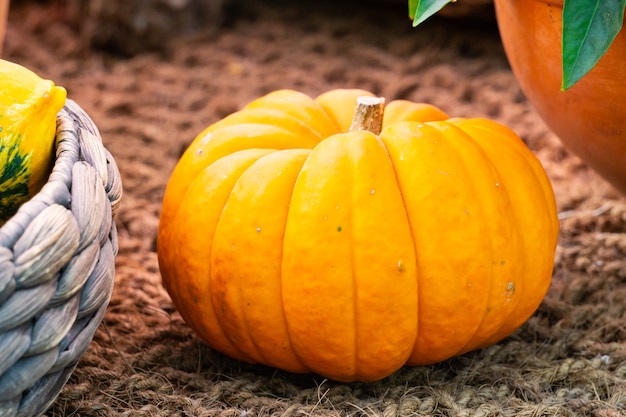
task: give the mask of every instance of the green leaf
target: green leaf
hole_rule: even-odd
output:
[[[565,0],[562,18],[563,23],[562,42],[562,62],[563,74],[561,90],[564,91],[572,86],[591,70],[608,49],[621,28],[623,23],[626,0]]]
[[[428,18],[440,11],[444,6],[452,1],[457,1],[455,0],[409,0],[409,15],[413,20],[413,27],[417,26]]]
[[[416,18],[415,17],[417,8],[420,0],[409,0],[408,3],[409,13],[409,17],[412,19]]]

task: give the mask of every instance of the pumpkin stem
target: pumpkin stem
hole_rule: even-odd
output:
[[[379,135],[382,129],[382,124],[383,120],[385,99],[381,97],[361,96],[357,98],[357,103],[352,122],[349,131],[365,130],[369,131],[377,135]]]

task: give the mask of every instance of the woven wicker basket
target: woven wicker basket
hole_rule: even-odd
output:
[[[91,341],[108,305],[113,287],[117,237],[113,219],[118,208],[122,192],[121,178],[114,160],[103,145],[97,128],[81,108],[70,99],[57,117],[56,160],[48,181],[37,195],[21,206],[17,213],[0,228],[0,416],[39,416],[53,403]]]

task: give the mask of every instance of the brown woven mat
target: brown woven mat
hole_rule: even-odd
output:
[[[434,20],[418,30],[410,27],[404,2],[361,2],[358,7],[314,1],[256,1],[229,26],[180,43],[163,54],[145,54],[126,59],[86,50],[62,15],[58,5],[17,4],[11,14],[4,57],[23,64],[67,87],[70,95],[93,117],[122,172],[126,192],[118,218],[120,251],[117,263],[116,289],[102,326],[48,416],[427,416],[626,416],[626,202],[577,158],[566,152],[526,101],[508,67],[492,21]],[[315,95],[335,87],[361,87],[386,97],[431,102],[455,116],[486,116],[508,125],[519,133],[542,160],[554,185],[563,222],[553,287],[536,314],[515,334],[495,346],[435,365],[403,369],[383,381],[370,384],[339,384],[309,375],[292,375],[227,359],[202,345],[180,318],[160,284],[155,244],[160,204],[166,181],[182,149],[200,130],[259,95],[280,88],[294,88]]]

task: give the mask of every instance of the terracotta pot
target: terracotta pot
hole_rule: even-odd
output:
[[[495,0],[496,17],[505,51],[513,71],[525,95],[551,130],[560,138],[565,147],[577,155],[622,193],[626,196],[626,101],[624,97],[626,92],[626,32],[622,30],[607,52],[586,76],[566,92],[560,91],[562,72],[561,67],[562,1],[556,0]]]
[[[0,0],[0,56],[2,53],[4,43],[6,28],[7,21],[8,17],[9,4],[9,0]]]

